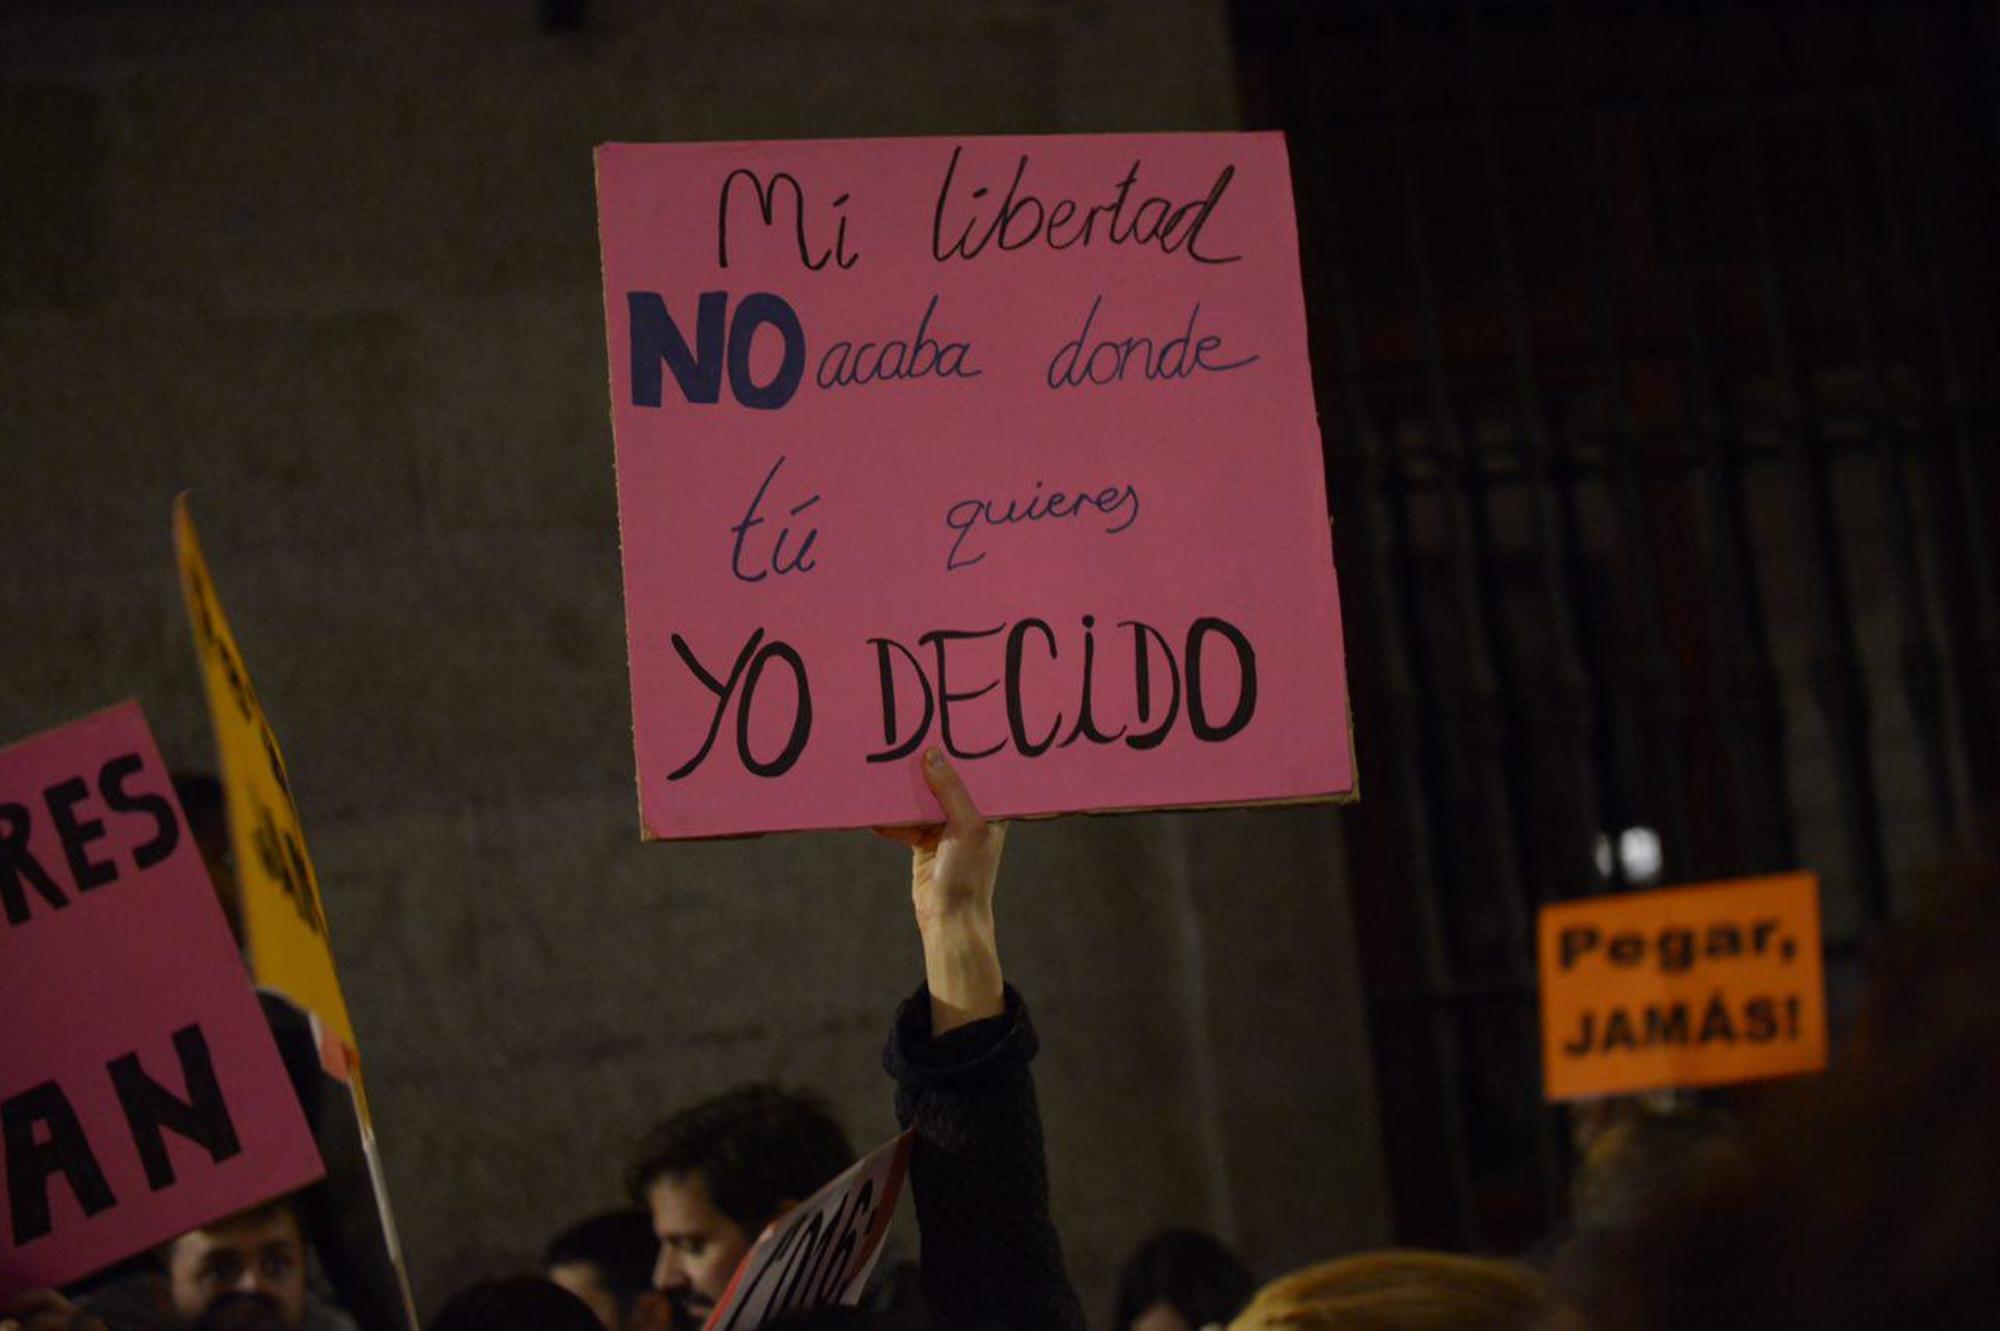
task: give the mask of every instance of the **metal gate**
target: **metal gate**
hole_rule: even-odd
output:
[[[1348,637],[1363,799],[1345,818],[1400,1241],[1519,1250],[1559,1219],[1566,1155],[1559,1116],[1541,1106],[1531,943],[1536,904],[1600,890],[1809,867],[1822,873],[1835,1010],[1853,990],[1867,932],[1907,906],[1924,869],[1961,853],[2000,791],[2000,581],[1991,384],[1996,172],[1995,11],[1983,3],[1822,4],[1234,3],[1231,9],[1249,125],[1289,132]]]

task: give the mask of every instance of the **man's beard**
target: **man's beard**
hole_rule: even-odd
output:
[[[224,1295],[211,1304],[194,1325],[193,1331],[293,1331],[277,1301],[264,1294],[245,1292],[233,1292]]]
[[[714,1307],[714,1300],[686,1289],[671,1292],[666,1295],[671,1313],[671,1331],[700,1331]]]

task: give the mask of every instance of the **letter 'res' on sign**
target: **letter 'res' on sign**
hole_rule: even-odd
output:
[[[742,1260],[725,1293],[704,1325],[704,1331],[754,1331],[777,1320],[831,1305],[857,1304],[877,1259],[902,1188],[913,1138],[907,1131],[866,1156],[784,1216],[764,1234]]]
[[[0,1300],[23,1289],[63,1284],[215,1219],[297,1189],[321,1175],[320,1156],[247,977],[139,706],[128,702],[0,751],[0,1178]]]
[[[1539,914],[1538,947],[1546,1098],[1554,1101],[1663,1088],[1722,1084],[1817,1071],[1827,1064],[1827,1031],[1817,876],[1803,872],[1638,893],[1615,894],[1545,906]]]
[[[321,1061],[331,1075],[358,1083],[358,1045],[331,955],[324,909],[276,735],[265,714],[205,563],[185,493],[174,501],[174,529],[178,571],[212,718],[228,814],[233,858],[242,893],[245,947],[255,982],[285,995],[312,1015],[322,1035]]]

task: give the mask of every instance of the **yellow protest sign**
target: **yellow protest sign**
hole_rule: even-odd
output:
[[[296,1088],[321,1107],[313,1116],[328,1174],[319,1203],[326,1209],[315,1244],[362,1325],[414,1329],[418,1326],[361,1076],[358,1046],[331,953],[326,918],[282,754],[219,601],[184,493],[175,500],[174,527],[178,570],[213,721],[241,901],[245,950],[255,983],[284,995],[311,1017],[323,1070],[332,1078]]]
[[[358,1047],[331,955],[324,910],[279,746],[222,610],[184,493],[175,500],[174,518],[177,564],[214,726],[236,870],[241,885],[246,952],[255,983],[286,995],[315,1018],[321,1034],[321,1060],[330,1074],[354,1082],[359,1099]]]
[[[1546,906],[1540,912],[1538,942],[1546,1097],[1559,1100],[1660,1088],[1722,1084],[1818,1070],[1826,1064],[1827,1038],[1817,876],[1807,872],[1639,893],[1608,895]]]

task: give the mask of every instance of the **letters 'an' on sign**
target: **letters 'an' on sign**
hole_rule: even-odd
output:
[[[672,837],[923,821],[936,813],[911,759],[934,744],[970,770],[984,808],[997,815],[1338,798],[1354,791],[1343,651],[1285,145],[1274,133],[604,146],[596,159],[642,830]]]
[[[1605,895],[1543,907],[1538,940],[1546,1094],[1550,1100],[1742,1081],[1819,1070],[1826,1064],[1827,1037],[1817,878],[1808,872],[1648,892]]]
[[[302,1186],[321,1173],[312,1138],[139,707],[127,703],[0,751],[0,1174],[0,1294],[65,1283],[201,1224]]]

